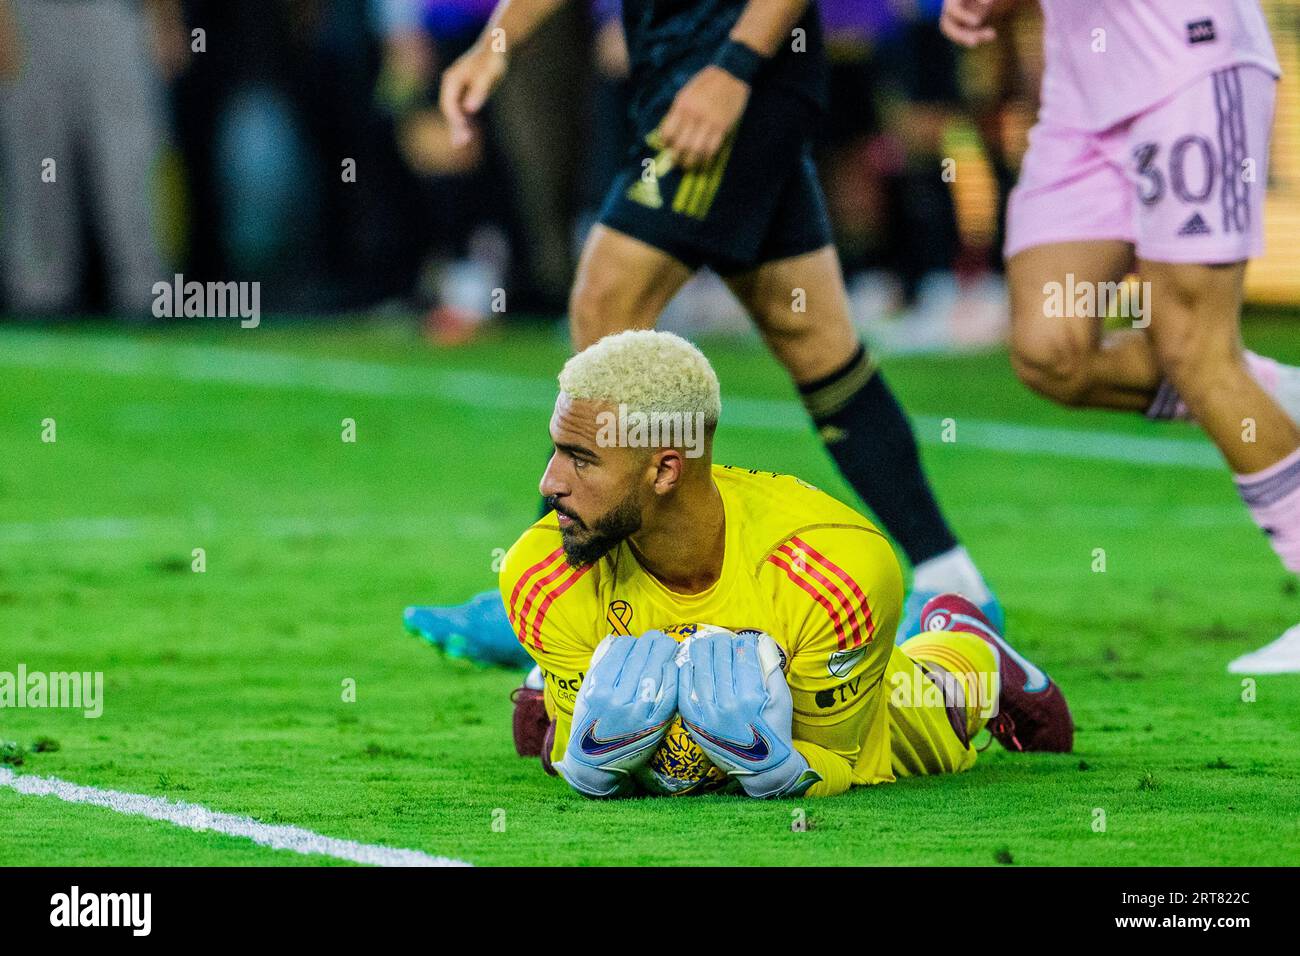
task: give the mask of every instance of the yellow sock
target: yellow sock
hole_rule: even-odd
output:
[[[978,637],[960,632],[939,631],[923,633],[911,639],[901,648],[907,656],[918,663],[935,665],[953,676],[960,684],[964,697],[964,709],[968,739],[973,739],[975,735],[996,712],[999,691],[998,674],[998,656],[990,645]]]

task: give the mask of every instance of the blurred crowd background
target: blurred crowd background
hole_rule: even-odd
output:
[[[435,341],[454,345],[486,318],[562,314],[580,243],[629,140],[619,0],[573,0],[512,58],[512,70],[487,109],[480,142],[454,149],[436,106],[439,73],[480,33],[494,0],[0,0],[0,308],[15,320],[106,313],[147,322],[155,283],[178,273],[197,281],[259,281],[263,310],[305,314],[416,311]],[[937,32],[940,0],[819,0],[832,62],[832,101],[817,155],[859,323],[913,343],[996,338],[1001,320],[1000,216],[1035,110],[1041,63],[1041,17],[1033,0],[1016,6],[993,46],[959,52]],[[1251,298],[1278,304],[1300,304],[1300,275],[1293,252],[1300,240],[1300,0],[1264,0],[1284,70],[1269,202],[1270,255],[1251,270]],[[685,290],[668,323],[744,324],[735,307],[706,276]],[[506,289],[505,316],[493,315],[493,289]]]

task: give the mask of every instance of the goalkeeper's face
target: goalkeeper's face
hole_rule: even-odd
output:
[[[595,562],[641,529],[645,505],[654,497],[653,484],[655,472],[652,462],[655,450],[607,441],[610,432],[602,429],[603,415],[610,410],[604,405],[581,400],[572,400],[561,392],[549,426],[555,449],[540,483],[540,491],[557,515],[567,560],[573,567]]]

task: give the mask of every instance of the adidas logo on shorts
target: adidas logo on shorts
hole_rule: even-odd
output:
[[[1188,236],[1207,235],[1211,234],[1211,229],[1198,211],[1178,230],[1177,235],[1182,236]]]

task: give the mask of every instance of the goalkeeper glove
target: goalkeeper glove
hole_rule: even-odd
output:
[[[563,760],[554,766],[574,789],[592,798],[624,795],[634,787],[629,773],[645,763],[663,739],[677,709],[677,668],[673,661],[679,644],[659,631],[649,631],[638,638],[625,635],[609,635],[597,646],[576,699],[570,737]]]
[[[780,650],[770,636],[715,634],[691,640],[679,673],[678,705],[686,731],[716,766],[741,783],[747,794],[757,798],[800,796],[821,778],[793,746],[792,731],[793,701],[780,664]]]

